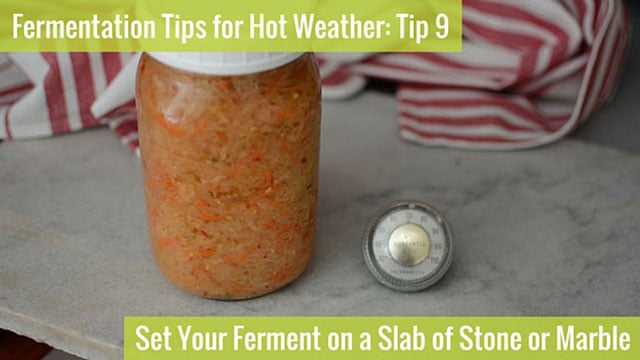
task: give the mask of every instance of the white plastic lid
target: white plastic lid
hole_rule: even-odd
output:
[[[159,61],[165,64],[182,70],[204,74],[217,75],[238,75],[256,73],[279,67],[292,61],[301,56],[304,53],[280,53],[258,52],[251,53],[247,52],[149,52],[148,54]]]

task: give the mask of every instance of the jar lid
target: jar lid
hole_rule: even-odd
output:
[[[167,65],[183,70],[187,71],[213,75],[238,75],[255,73],[264,71],[278,67],[288,63],[301,56],[304,53],[282,53],[260,52],[149,52],[148,54],[157,60]]]

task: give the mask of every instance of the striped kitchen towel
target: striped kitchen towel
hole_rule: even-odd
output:
[[[324,99],[347,99],[363,89],[369,77],[397,82],[398,118],[401,137],[421,144],[482,149],[519,149],[544,145],[564,137],[585,121],[592,112],[603,105],[615,92],[629,39],[629,20],[622,0],[463,0],[463,51],[459,53],[397,53],[363,54],[359,53],[319,54]],[[0,139],[17,139],[49,136],[107,124],[125,144],[137,153],[138,143],[133,96],[136,56],[132,54],[96,53],[14,53],[0,55]]]
[[[0,139],[25,139],[50,136],[72,132],[105,124],[111,127],[122,142],[136,152],[138,147],[135,105],[126,89],[121,86],[113,89],[107,88],[119,78],[123,80],[126,75],[122,70],[125,64],[133,65],[134,55],[126,53],[12,53],[0,55]],[[98,99],[109,102],[111,108],[98,116],[93,116],[91,109]],[[113,90],[127,99],[119,102],[117,94],[113,94]],[[116,82],[127,83],[121,80]]]
[[[463,51],[459,53],[395,53],[370,55],[358,54],[324,54],[324,96],[332,98],[347,98],[362,89],[369,77],[397,81],[398,119],[401,137],[421,144],[480,149],[520,149],[544,145],[564,137],[585,121],[592,112],[606,103],[615,92],[629,42],[630,23],[622,0],[463,0]]]

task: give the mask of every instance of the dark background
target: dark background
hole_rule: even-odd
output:
[[[630,11],[633,29],[631,44],[625,68],[617,95],[612,102],[597,112],[588,120],[586,124],[575,133],[573,137],[607,145],[617,147],[640,154],[640,69],[638,65],[640,65],[640,2],[636,0],[626,1]]]

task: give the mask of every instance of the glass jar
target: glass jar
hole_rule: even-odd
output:
[[[158,265],[166,277],[180,288],[205,297],[220,299],[246,299],[269,293],[293,281],[303,272],[311,257],[313,246],[317,195],[320,122],[320,88],[317,64],[313,54],[233,54],[230,65],[226,54],[219,53],[162,53],[143,55],[139,63],[136,90],[142,169],[152,251]]]

